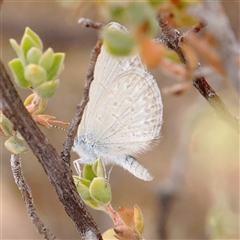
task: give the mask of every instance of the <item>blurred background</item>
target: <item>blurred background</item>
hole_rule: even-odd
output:
[[[210,233],[212,238],[233,239],[239,239],[239,136],[215,116],[214,112],[207,102],[202,98],[197,90],[193,87],[187,92],[180,96],[163,95],[164,113],[164,120],[161,141],[158,147],[153,150],[142,155],[138,159],[156,176],[152,182],[144,182],[134,177],[119,167],[114,167],[111,176],[111,183],[113,195],[112,205],[116,209],[122,206],[132,208],[136,203],[144,213],[145,227],[144,235],[145,239],[160,239],[159,230],[159,221],[161,214],[159,207],[159,195],[174,166],[182,171],[182,176],[176,184],[178,191],[172,205],[167,223],[167,230],[169,239],[207,239]],[[76,22],[80,16],[77,8],[67,8],[57,2],[21,1],[5,1],[2,6],[1,13],[1,58],[7,68],[7,63],[16,56],[9,43],[10,37],[20,42],[26,26],[30,28],[38,34],[42,40],[45,48],[52,47],[55,52],[66,52],[65,68],[60,77],[60,86],[54,98],[50,100],[45,114],[51,115],[62,121],[71,122],[78,104],[82,97],[85,78],[88,67],[90,52],[97,40],[97,34],[95,30],[81,28]],[[52,230],[59,239],[79,239],[78,233],[60,203],[46,175],[34,155],[29,152],[22,156],[22,165],[25,177],[31,188],[37,212],[46,226]],[[23,200],[13,178],[10,165],[10,153],[5,149],[4,144],[5,139],[1,137],[1,219],[0,230],[2,239],[37,239],[41,238],[29,220]],[[222,82],[217,82],[215,78],[206,80],[213,86],[227,106],[235,115],[239,115],[239,100],[237,94],[238,89],[227,88]],[[222,3],[228,16],[235,35],[239,38],[239,15],[240,3],[236,1],[227,1]],[[67,133],[56,128],[48,129],[40,128],[60,154]],[[102,232],[113,226],[112,222],[106,214],[89,209]],[[156,79],[160,89],[173,84],[173,80],[168,78],[155,68],[152,72]],[[30,93],[16,87],[23,100],[27,97]],[[190,137],[183,150],[180,141],[184,141],[184,136]],[[177,157],[185,159],[184,163],[179,166],[175,163]],[[72,160],[78,159],[77,155],[72,152]],[[223,235],[214,235],[216,231],[220,231]]]

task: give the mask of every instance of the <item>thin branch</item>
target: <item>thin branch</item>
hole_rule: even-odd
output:
[[[239,119],[235,116],[231,114],[223,102],[220,98],[215,92],[212,88],[207,82],[204,77],[199,77],[195,79],[193,84],[195,88],[199,89],[198,90],[201,94],[214,109],[217,116],[221,119],[228,125],[236,132],[239,134]]]
[[[95,22],[90,19],[82,18],[81,17],[78,21],[78,22],[80,25],[80,26],[88,28],[92,28],[98,30],[100,30],[103,26],[103,24],[101,23]]]
[[[73,221],[82,239],[86,239],[85,236],[89,231],[95,235],[97,239],[102,239],[101,233],[92,217],[88,211],[84,203],[77,192],[76,187],[72,178],[72,173],[69,167],[58,155],[56,151],[50,143],[49,141],[40,130],[24,106],[19,96],[14,87],[8,74],[4,66],[0,60],[0,93],[3,113],[13,124],[16,130],[21,134],[40,163],[48,176],[57,194],[59,199],[68,215]]]
[[[86,79],[83,98],[81,102],[78,104],[76,114],[74,118],[70,128],[66,139],[63,145],[63,149],[61,153],[61,157],[64,161],[70,165],[70,152],[72,148],[74,140],[75,135],[76,137],[77,130],[82,118],[84,110],[89,100],[89,93],[91,84],[94,78],[94,70],[98,55],[99,55],[101,48],[102,44],[102,40],[99,39],[97,43],[91,53],[89,67],[87,74]]]
[[[180,32],[177,30],[169,26],[167,22],[165,20],[161,15],[162,14],[158,14],[157,17],[157,19],[159,23],[159,25],[163,33],[162,37],[161,35],[161,40],[166,46],[175,51],[178,55],[181,61],[184,65],[187,65],[187,61],[181,48],[179,44]]]
[[[11,154],[11,165],[13,176],[18,187],[21,192],[27,209],[28,215],[31,221],[39,233],[46,239],[57,239],[51,231],[45,227],[45,226],[38,216],[36,212],[32,195],[31,190],[26,181],[23,174],[21,167],[21,159],[20,155],[15,154]]]
[[[211,86],[207,83],[206,79],[202,76],[201,77],[195,78],[193,81],[193,85],[197,88],[199,92],[208,102],[213,108],[217,116],[219,117],[236,132],[239,134],[239,121],[237,117],[231,114],[223,102]],[[181,48],[180,44],[182,40],[182,37],[180,36],[178,31],[170,27],[167,23],[161,16],[159,13],[158,18],[159,22],[159,26],[161,27],[163,34],[164,43],[178,54],[181,61],[187,66],[187,61]],[[195,28],[194,27],[193,32],[197,30],[201,27],[201,25]]]

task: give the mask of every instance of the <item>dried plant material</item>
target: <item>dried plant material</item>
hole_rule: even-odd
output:
[[[196,50],[200,56],[201,56],[218,72],[222,75],[224,76],[226,75],[225,71],[223,67],[222,60],[220,55],[216,50],[215,46],[210,43],[207,38],[202,38],[202,39],[198,37],[194,34],[189,34],[187,37],[187,39],[190,43]]]
[[[48,115],[44,115],[40,114],[41,115],[32,115],[33,120],[38,124],[44,126],[48,128],[52,127],[52,124],[56,124],[69,125],[69,123],[64,122],[57,120],[52,120],[56,117]]]
[[[140,240],[140,237],[138,233],[129,227],[127,226],[117,226],[119,227],[115,227],[114,230],[116,234],[115,237],[120,240]]]
[[[0,136],[7,136],[3,131],[0,127]]]
[[[172,6],[168,3],[166,3],[162,5],[160,11],[159,9],[159,14],[161,14],[161,15],[165,20],[166,22],[167,20],[168,25],[172,27],[173,28],[177,28],[178,26],[175,20],[174,13],[173,15]]]
[[[144,221],[143,214],[140,208],[136,205],[134,207],[134,219],[135,227],[137,231],[140,235],[142,235],[144,228]]]
[[[141,57],[144,63],[149,67],[157,67],[160,63],[165,52],[164,47],[160,44],[158,44],[154,42],[150,39],[144,39],[140,44],[141,47],[140,52]]]
[[[125,207],[121,207],[120,209],[119,207],[118,213],[126,225],[132,228],[136,227],[135,226],[134,221],[134,211],[132,209]]]

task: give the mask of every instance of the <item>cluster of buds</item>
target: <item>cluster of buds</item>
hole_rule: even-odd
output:
[[[15,81],[20,87],[25,88],[32,89],[41,98],[46,99],[50,99],[54,94],[59,84],[59,79],[56,79],[64,67],[63,61],[64,63],[65,53],[54,53],[52,48],[48,48],[44,53],[43,50],[43,46],[41,40],[37,34],[27,27],[24,34],[22,39],[20,45],[13,39],[10,39],[10,42],[18,57],[9,62],[9,66],[12,72]]]
[[[74,181],[78,192],[85,204],[94,209],[103,211],[109,215],[113,221],[115,225],[115,227],[108,230],[102,235],[104,239],[126,239],[141,240],[144,228],[144,224],[143,215],[141,209],[135,204],[134,209],[130,209],[125,207],[121,207],[117,212],[112,208],[111,203],[112,198],[111,187],[106,176],[107,175],[105,170],[100,159],[98,159],[94,165],[84,165],[82,173],[82,176],[73,176]]]

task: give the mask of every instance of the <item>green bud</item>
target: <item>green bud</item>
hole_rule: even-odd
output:
[[[27,53],[31,48],[36,47],[37,47],[37,45],[33,40],[32,38],[27,35],[24,35],[21,41],[21,45],[20,45],[23,51],[25,57],[27,54]]]
[[[59,84],[59,80],[57,79],[55,80],[46,82],[42,84],[38,87],[35,89],[37,93],[41,98],[48,99],[52,98],[52,97],[56,91],[57,88]]]
[[[99,159],[97,159],[97,161],[92,165],[92,169],[95,175],[96,177],[97,175],[97,170],[99,162]]]
[[[60,72],[62,71],[64,67],[64,63],[65,55],[64,53],[56,53],[55,52],[52,66],[47,72],[47,80],[49,81],[59,76]]]
[[[101,177],[104,178],[105,176],[105,172],[103,167],[102,162],[100,159],[100,158],[96,161],[98,162],[97,169],[97,177]]]
[[[34,89],[43,83],[47,81],[47,74],[44,68],[35,64],[29,64],[29,65],[25,67],[24,71],[24,75],[25,77],[29,82]]]
[[[48,48],[43,54],[40,59],[39,61],[39,65],[45,69],[46,71],[50,70],[53,64],[54,58],[54,53],[52,49],[53,48]]]
[[[110,203],[112,198],[111,193],[111,189],[110,185],[106,180],[106,179],[101,177],[97,177],[96,179],[95,177],[91,183],[89,190],[91,195],[94,200],[102,203],[103,204],[108,204]]]
[[[98,210],[103,210],[103,207],[97,202],[93,200],[91,196],[89,190],[88,186],[89,187],[91,182],[87,180],[80,178],[77,176],[73,176],[74,182],[76,186],[78,193],[85,203],[87,205],[93,209]]]
[[[104,39],[104,43],[106,47],[110,53],[116,56],[124,56],[128,55],[133,51],[135,44],[135,42],[133,38],[127,33],[110,29],[106,29],[103,33]]]
[[[4,115],[1,112],[0,117],[0,126],[2,130],[6,136],[12,136],[13,134],[13,125],[9,119]]]
[[[28,35],[32,40],[32,42],[33,40],[35,44],[42,52],[43,47],[42,42],[38,35],[28,27],[26,27],[24,35]]]
[[[14,136],[13,136],[9,138],[4,144],[7,149],[14,154],[21,154],[28,151],[28,148],[25,141],[18,138]]]
[[[20,59],[13,59],[13,60],[8,63],[8,64],[13,75],[15,81],[20,87],[25,88],[29,88],[30,86],[29,82],[26,79],[24,75],[24,68]]]
[[[20,139],[20,140],[24,140],[24,139],[21,134],[17,131],[16,133],[16,137]]]
[[[94,172],[92,166],[90,165],[85,164],[83,168],[83,177],[88,180],[91,181],[97,176]]]
[[[84,201],[93,201],[93,200],[90,194],[89,189],[86,185],[83,184],[77,176],[73,176],[74,182],[76,186],[78,193]]]
[[[40,58],[42,55],[42,51],[39,49],[35,47],[33,47],[27,52],[26,59],[28,63],[38,64],[38,62]]]
[[[26,62],[24,54],[22,49],[18,43],[13,39],[10,39],[10,43],[12,47],[16,53],[18,57],[21,61],[23,66],[27,65],[26,64]]]
[[[100,210],[104,211],[104,209],[98,202],[94,201],[84,201],[87,206],[91,207],[91,208],[96,210]]]

